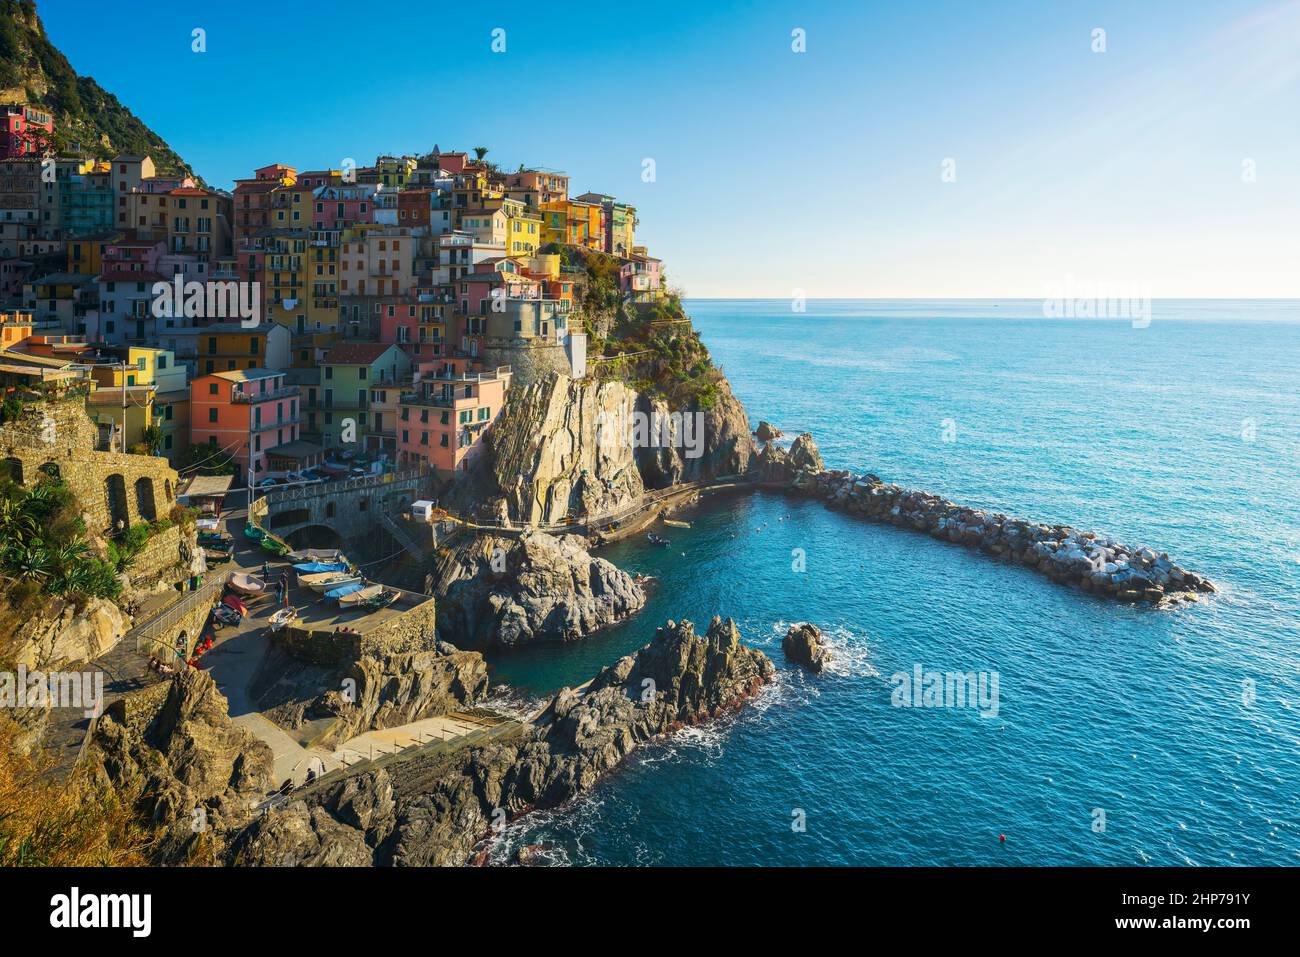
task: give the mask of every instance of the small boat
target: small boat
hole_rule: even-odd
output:
[[[267,551],[277,555],[286,555],[290,550],[290,546],[282,540],[267,532],[259,543],[262,548]]]
[[[381,589],[380,593],[373,596],[363,602],[366,607],[372,610],[376,610],[381,609],[395,602],[399,596],[399,592],[389,589]]]
[[[270,627],[273,632],[279,631],[296,619],[298,614],[297,609],[293,607],[286,607],[278,610],[270,616]]]
[[[331,590],[350,584],[363,582],[361,576],[349,574],[345,572],[325,572],[300,576],[299,584],[304,585],[322,595]]]
[[[232,594],[227,594],[222,600],[222,604],[239,612],[241,616],[246,616],[248,613],[247,605],[238,597]]]
[[[325,572],[342,572],[347,571],[347,564],[342,562],[337,563],[315,562],[303,562],[292,565],[299,574],[313,574]]]
[[[231,553],[227,551],[209,548],[204,548],[203,553],[208,564],[211,565],[221,564],[231,560]]]
[[[259,595],[266,591],[266,583],[260,578],[249,574],[237,573],[230,576],[229,587],[235,591],[247,595]]]
[[[233,537],[226,533],[215,530],[206,530],[198,532],[197,537],[199,544],[209,547],[216,547],[233,548]]]
[[[684,521],[665,518],[663,520],[663,524],[674,527],[691,529],[691,523]]]
[[[255,541],[260,541],[265,534],[264,530],[252,522],[245,524],[244,534],[246,538]]]
[[[326,597],[337,599],[341,607],[348,608],[359,607],[369,598],[382,592],[383,588],[379,585],[365,585],[359,582],[351,585],[346,585],[326,593]]]
[[[321,562],[330,564],[345,563],[346,559],[342,552],[337,549],[314,549],[310,548],[290,551],[287,556],[293,561],[305,563],[310,562]]]
[[[647,541],[651,544],[666,547],[671,545],[670,541],[661,537],[654,533],[649,533],[647,536]]]

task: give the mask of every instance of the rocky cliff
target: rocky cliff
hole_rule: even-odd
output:
[[[664,397],[641,394],[620,380],[574,379],[552,372],[526,386],[511,390],[504,412],[487,433],[485,453],[470,474],[451,494],[450,503],[459,508],[480,507],[485,513],[514,523],[556,525],[568,518],[580,521],[614,515],[640,501],[646,490],[747,472],[754,461],[755,451],[745,411],[723,379],[707,403],[695,398],[683,407],[673,407]]]
[[[741,645],[735,623],[714,618],[706,635],[697,635],[689,622],[668,622],[641,651],[603,670],[583,693],[567,688],[558,693],[536,724],[511,726],[493,742],[452,752],[432,747],[391,766],[355,773],[340,781],[323,781],[303,797],[254,821],[231,845],[229,862],[247,865],[452,865],[466,862],[495,825],[532,809],[559,806],[586,790],[641,745],[683,726],[710,719],[740,705],[772,678],[774,667],[764,654]]]
[[[227,702],[206,672],[187,670],[172,678],[116,702],[99,720],[90,756],[101,779],[134,800],[141,813],[162,831],[153,856],[155,863],[183,863],[205,838],[213,838],[219,848],[222,835],[249,823],[257,805],[274,786],[271,749],[231,722]]]
[[[590,555],[580,537],[527,533],[519,537],[485,535],[460,541],[440,556],[436,573],[439,635],[455,643],[491,644],[508,647],[536,641],[567,641],[581,638],[630,616],[644,605],[646,595],[635,579],[606,560]]]

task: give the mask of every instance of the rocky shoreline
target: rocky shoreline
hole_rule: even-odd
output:
[[[434,750],[322,784],[282,808],[272,809],[233,838],[226,863],[259,866],[455,865],[486,860],[482,842],[505,822],[535,809],[560,806],[588,789],[640,746],[682,727],[710,720],[738,707],[773,679],[775,668],[763,653],[742,645],[734,621],[714,618],[705,635],[697,635],[691,622],[668,622],[643,649],[602,670],[584,689],[563,688],[534,723],[515,725],[493,742],[449,752]]]
[[[956,503],[935,494],[886,483],[874,474],[825,469],[811,434],[799,435],[788,451],[768,445],[760,457],[766,483],[791,493],[817,499],[829,507],[875,521],[909,529],[1030,568],[1059,584],[1078,587],[1100,597],[1130,603],[1168,604],[1197,600],[1199,595],[1217,591],[1212,581],[1173,562],[1167,554],[1145,546],[1127,546],[1109,537],[1063,525],[1034,522]]]

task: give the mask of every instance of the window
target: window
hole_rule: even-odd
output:
[[[218,410],[215,406],[208,409],[208,419],[209,423],[218,423]]]
[[[209,384],[209,395],[217,395],[219,391],[218,384],[214,382]]]

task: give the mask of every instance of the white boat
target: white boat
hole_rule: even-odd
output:
[[[295,563],[308,562],[317,562],[333,564],[347,561],[342,552],[337,549],[320,549],[311,548],[291,551],[288,557]]]
[[[382,585],[374,584],[360,589],[340,597],[338,601],[340,606],[346,608],[362,606],[370,599],[382,593],[384,589]]]
[[[324,572],[299,576],[298,583],[310,588],[318,593],[323,594],[328,591],[346,585],[363,581],[362,577],[344,572]]]
[[[297,608],[287,607],[278,610],[270,616],[270,626],[272,631],[277,632],[293,621],[297,618]]]
[[[230,577],[229,584],[232,589],[246,595],[260,595],[266,590],[265,582],[259,577],[248,574],[237,573]]]

